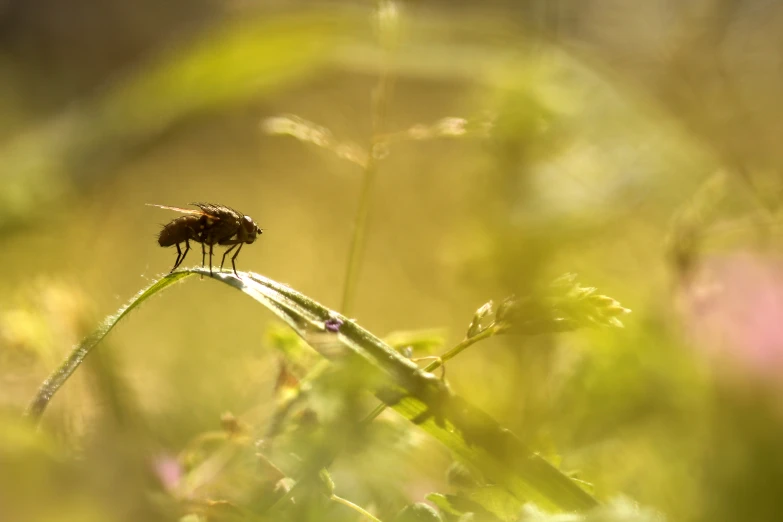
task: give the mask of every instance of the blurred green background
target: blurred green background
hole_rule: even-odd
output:
[[[59,394],[36,434],[18,416],[41,382],[81,338],[174,263],[175,254],[156,245],[158,227],[175,216],[145,203],[184,206],[196,200],[228,204],[255,218],[265,233],[238,257],[238,267],[277,279],[335,309],[341,309],[349,252],[364,174],[363,168],[305,140],[267,133],[266,119],[289,113],[328,129],[336,141],[368,149],[374,134],[411,133],[386,147],[370,195],[366,235],[351,316],[380,337],[395,331],[443,328],[445,349],[460,341],[475,310],[488,299],[536,295],[540,287],[568,270],[633,310],[622,330],[593,330],[528,338],[496,338],[475,346],[448,364],[449,385],[565,470],[579,473],[602,501],[623,494],[676,520],[781,520],[783,465],[780,373],[783,369],[783,268],[778,257],[783,125],[783,6],[776,2],[727,0],[623,2],[600,0],[540,0],[469,2],[401,1],[379,8],[374,2],[183,1],[1,0],[0,5],[0,326],[0,520],[156,520],[163,515],[145,477],[150,449],[174,455],[198,434],[219,428],[223,411],[262,426],[272,414],[280,353],[270,332],[273,317],[242,295],[207,280],[190,280],[154,299],[120,323],[93,359]],[[449,453],[411,426],[397,426],[395,444],[373,439],[364,463],[347,462],[335,479],[341,495],[373,509],[383,520],[432,491],[448,491]],[[382,74],[390,80],[381,129],[374,125],[373,93]],[[237,491],[215,476],[215,499]],[[358,516],[335,508],[337,520]]]

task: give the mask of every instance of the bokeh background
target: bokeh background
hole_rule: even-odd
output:
[[[243,249],[237,265],[280,281],[339,310],[364,172],[360,166],[297,136],[271,134],[265,120],[284,114],[302,117],[340,142],[368,148],[374,133],[411,133],[385,150],[371,192],[366,237],[351,316],[380,337],[400,330],[441,329],[444,349],[460,341],[475,310],[485,301],[510,295],[535,296],[540,287],[566,271],[632,309],[623,330],[596,329],[524,339],[497,338],[475,346],[448,364],[449,385],[551,459],[589,483],[600,500],[623,494],[676,520],[781,520],[783,471],[780,374],[783,368],[783,265],[778,255],[783,123],[783,4],[759,0],[620,1],[598,0],[447,2],[419,0],[388,3],[379,19],[374,2],[183,1],[5,0],[0,2],[0,320],[0,520],[154,520],[160,513],[149,497],[141,463],[151,446],[174,455],[198,434],[219,428],[224,411],[261,425],[273,409],[281,341],[272,316],[238,292],[195,277],[155,298],[118,325],[90,363],[58,394],[37,435],[17,418],[40,383],[80,339],[173,264],[175,254],[156,245],[158,228],[174,215],[145,203],[184,206],[194,200],[228,204],[252,216],[265,231],[259,241]],[[365,466],[352,463],[335,480],[343,495],[387,515],[433,491],[447,491],[448,452],[412,427],[405,427],[405,442],[367,450]],[[392,79],[381,129],[374,129],[373,96],[381,74]]]

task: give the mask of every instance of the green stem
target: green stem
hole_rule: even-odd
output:
[[[354,226],[349,253],[341,310],[343,314],[350,315],[355,297],[355,290],[358,279],[365,240],[365,233],[370,207],[371,194],[377,174],[377,161],[373,158],[372,149],[364,173],[363,182],[359,199],[359,205],[354,222]]]
[[[330,498],[333,501],[337,502],[346,506],[356,511],[368,519],[374,522],[382,522],[378,518],[374,516],[360,506],[351,502],[348,500],[333,494]]]
[[[393,81],[389,68],[389,51],[387,50],[385,58],[385,64],[372,97],[372,134],[367,162],[363,174],[363,181],[359,198],[359,204],[354,222],[353,233],[349,252],[341,310],[344,315],[348,315],[352,313],[366,236],[366,232],[372,192],[378,172],[379,147],[384,146],[385,142],[383,135],[387,109],[391,96]]]
[[[474,344],[480,341],[491,337],[500,332],[500,327],[494,323],[493,323],[479,333],[469,338],[465,339],[442,355],[438,360],[434,361],[425,367],[423,371],[431,372],[443,365],[444,363],[460,354],[463,351]]]

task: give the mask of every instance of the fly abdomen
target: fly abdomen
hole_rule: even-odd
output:
[[[189,239],[197,239],[197,232],[200,228],[200,217],[196,216],[183,216],[173,220],[164,226],[159,235],[158,242],[161,247],[169,247],[184,242]]]

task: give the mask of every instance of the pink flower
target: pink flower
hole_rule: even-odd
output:
[[[783,370],[783,259],[775,259],[749,253],[738,253],[704,258],[691,279],[681,287],[682,309],[687,333],[697,347],[716,360],[729,363],[731,368],[750,372],[751,377],[762,377],[771,382],[777,382]]]
[[[155,458],[153,462],[153,468],[156,475],[160,480],[164,488],[168,491],[173,491],[178,487],[183,476],[183,470],[176,458],[168,455],[160,455]]]

